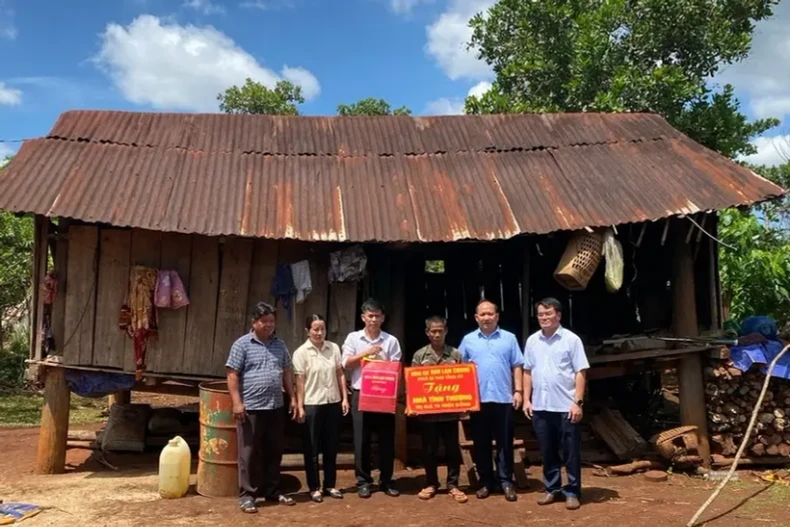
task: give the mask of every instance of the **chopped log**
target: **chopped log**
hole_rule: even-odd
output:
[[[668,475],[665,471],[651,470],[644,474],[645,479],[652,482],[664,482],[668,480]]]
[[[101,432],[80,430],[69,430],[67,435],[68,441],[94,441],[100,436]]]
[[[768,447],[767,446],[766,453],[767,455],[772,456],[777,456],[779,453],[779,449],[777,445],[772,445]]]
[[[642,470],[656,469],[661,470],[663,467],[662,463],[656,461],[644,460],[639,461],[635,461],[631,463],[620,465],[612,466],[608,469],[611,474],[618,475],[629,475]]]
[[[640,456],[649,450],[649,444],[632,428],[619,411],[606,408],[591,419],[591,427],[593,431],[612,451],[618,459],[627,460]]]
[[[786,443],[781,443],[778,447],[779,451],[779,455],[784,456],[790,456],[790,446]]]
[[[761,442],[753,445],[750,449],[753,455],[760,457],[765,455],[765,445]]]

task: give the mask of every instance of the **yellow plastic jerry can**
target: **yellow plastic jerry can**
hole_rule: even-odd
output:
[[[175,499],[183,497],[187,492],[189,487],[191,464],[191,452],[189,447],[185,440],[179,436],[175,436],[163,449],[160,455],[159,462],[159,491],[160,497],[167,499]]]

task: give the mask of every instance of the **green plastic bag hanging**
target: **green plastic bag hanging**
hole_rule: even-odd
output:
[[[607,290],[611,293],[617,292],[622,287],[623,281],[624,265],[622,244],[615,238],[613,229],[608,229],[604,234],[603,249],[603,253],[605,260],[605,282]]]

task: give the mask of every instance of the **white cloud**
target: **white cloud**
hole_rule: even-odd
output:
[[[426,106],[424,114],[431,115],[459,115],[464,114],[465,100],[459,97],[447,98],[445,97],[429,102]],[[492,88],[492,84],[486,81],[481,81],[468,90],[467,96],[474,96],[479,97]]]
[[[241,85],[248,77],[269,87],[286,78],[302,86],[305,98],[309,100],[317,97],[321,90],[318,81],[308,70],[296,67],[286,67],[279,73],[263,67],[255,58],[240,47],[229,37],[212,27],[200,27],[165,23],[152,15],[142,15],[125,27],[117,24],[109,24],[101,36],[102,46],[94,60],[110,77],[126,99],[137,104],[148,104],[157,109],[164,109],[213,112],[218,110],[217,95],[232,85]]]
[[[186,0],[183,5],[185,7],[193,9],[205,15],[218,14],[225,14],[226,10],[222,5],[212,3],[211,0]]]
[[[17,152],[5,143],[0,143],[0,167],[4,166],[6,157],[13,155]]]
[[[713,80],[719,83],[731,83],[742,97],[746,95],[751,110],[757,118],[790,116],[790,30],[790,2],[780,2],[774,9],[774,17],[756,24],[751,52],[748,58],[744,61],[728,67]]]
[[[485,81],[481,81],[469,90],[468,95],[469,96],[481,97],[492,88],[492,83]]]
[[[390,7],[392,11],[398,14],[407,14],[411,13],[414,8],[418,5],[422,3],[428,3],[433,0],[390,0]]]
[[[15,14],[13,9],[11,9],[9,0],[0,0],[0,38],[4,38],[10,40],[15,40],[18,34],[15,24],[14,19]]]
[[[462,115],[464,112],[464,100],[457,98],[441,98],[427,103],[424,113],[426,115]]]
[[[433,24],[426,27],[427,41],[425,48],[426,53],[433,57],[444,72],[451,80],[466,78],[477,80],[486,80],[492,78],[492,72],[489,66],[483,61],[477,58],[477,49],[466,49],[472,35],[472,30],[469,26],[469,20],[478,13],[485,12],[496,3],[496,0],[450,0],[448,7]]]
[[[281,75],[286,80],[301,87],[302,89],[302,95],[307,99],[313,99],[320,94],[320,85],[317,79],[312,73],[305,69],[300,67],[290,67],[286,65],[281,71]]]
[[[20,90],[7,87],[4,82],[0,82],[0,105],[8,105],[13,106],[21,104],[22,100],[22,91]]]
[[[785,135],[780,135],[769,137],[758,137],[751,143],[757,148],[758,153],[750,156],[744,157],[743,160],[753,164],[772,166],[782,164],[790,161],[790,134]]]
[[[264,11],[281,9],[286,8],[295,8],[295,0],[252,0],[250,1],[245,1],[240,3],[239,6],[243,8],[256,9]]]

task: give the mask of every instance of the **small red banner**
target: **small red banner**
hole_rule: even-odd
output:
[[[475,364],[471,363],[428,366],[410,367],[405,368],[405,376],[408,413],[419,415],[476,411],[480,409],[479,389]]]
[[[400,378],[401,362],[379,361],[363,361],[359,406],[360,411],[395,414],[397,406],[398,383]]]

